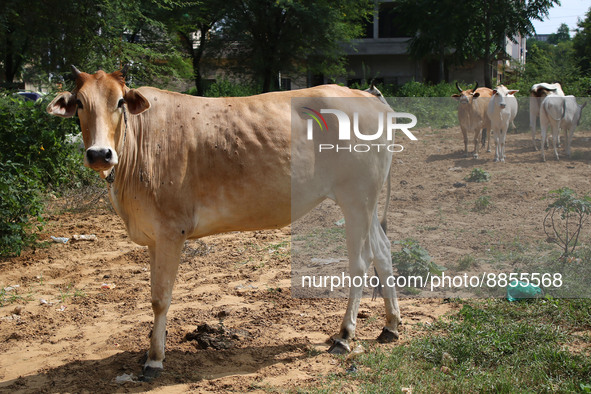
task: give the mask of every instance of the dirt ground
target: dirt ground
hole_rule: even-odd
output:
[[[152,318],[150,301],[148,252],[128,239],[121,220],[105,204],[97,203],[95,207],[80,213],[56,213],[50,217],[41,241],[48,241],[50,235],[70,237],[74,234],[96,234],[98,240],[47,244],[0,262],[0,287],[5,288],[7,304],[0,309],[0,392],[202,392],[289,391],[317,385],[325,374],[343,372],[347,363],[326,353],[330,336],[337,332],[346,306],[346,299],[297,299],[290,296],[290,228],[271,231],[224,234],[186,243],[168,319],[168,331],[165,370],[160,378],[150,383],[134,381],[141,372],[141,359],[148,347]],[[493,153],[482,153],[480,159],[464,158],[460,129],[422,130],[416,134],[420,141],[403,143],[406,149],[394,157],[392,180],[393,189],[388,218],[390,240],[400,240],[411,237],[419,241],[438,264],[453,268],[462,256],[485,257],[490,250],[508,248],[518,240],[522,245],[546,240],[541,222],[548,202],[542,199],[549,191],[566,185],[580,192],[590,191],[591,133],[578,131],[573,142],[574,158],[557,161],[551,156],[542,164],[539,153],[532,150],[530,133],[508,135],[507,163],[493,163]],[[381,300],[363,299],[356,338],[370,346],[391,347],[419,335],[416,323],[431,322],[452,311],[453,305],[434,298],[407,298],[400,301],[403,324],[399,343],[379,346],[375,341],[382,328],[384,314]],[[219,335],[213,346],[203,350],[203,343],[185,338],[204,322]],[[491,181],[484,183],[466,183],[463,178],[476,166],[491,173]],[[485,194],[492,203],[486,210],[474,212],[475,200]],[[118,383],[115,378],[133,373],[132,382]]]

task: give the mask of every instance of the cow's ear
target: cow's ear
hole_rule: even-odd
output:
[[[476,92],[478,93],[474,93],[472,97],[475,98],[479,97],[480,95],[480,93]]]
[[[75,113],[77,108],[77,104],[76,95],[69,92],[63,92],[56,97],[47,107],[47,111],[49,114],[67,118],[72,117]]]
[[[497,94],[497,90],[495,88],[492,92],[492,96],[493,95]]]
[[[513,95],[518,92],[520,91],[518,90],[510,90],[509,89],[508,94]]]
[[[458,94],[453,94],[451,97],[457,100],[460,100],[458,99],[462,96]]]
[[[136,115],[141,113],[149,109],[151,105],[149,101],[140,93],[134,89],[129,89],[125,94],[124,99],[127,104],[130,113]]]

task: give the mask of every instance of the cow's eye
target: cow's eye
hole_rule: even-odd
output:
[[[83,109],[83,106],[80,100],[77,100],[76,103],[78,107],[78,109]]]
[[[125,101],[122,97],[118,102],[118,103],[117,107],[120,108],[122,108],[125,102]]]

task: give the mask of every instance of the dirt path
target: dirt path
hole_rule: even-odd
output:
[[[202,392],[287,390],[318,383],[321,375],[343,371],[342,361],[325,353],[330,336],[336,333],[346,306],[345,299],[294,299],[290,293],[290,229],[218,235],[186,244],[169,316],[165,372],[155,383],[116,383],[115,378],[124,374],[140,374],[142,356],[148,347],[152,316],[149,300],[149,263],[146,249],[129,242],[120,219],[108,209],[98,208],[78,214],[68,213],[51,217],[45,240],[51,235],[97,234],[97,241],[49,245],[0,262],[0,287],[20,286],[6,292],[7,305],[0,307],[0,391],[23,392],[92,392],[131,391]],[[539,154],[531,149],[529,134],[508,135],[507,164],[492,163],[492,154],[485,152],[480,160],[462,157],[459,129],[438,131],[424,130],[418,133],[419,142],[406,144],[406,150],[394,158],[392,199],[388,218],[390,239],[416,238],[438,263],[453,269],[462,256],[484,257],[491,249],[502,250],[518,242],[525,244],[546,240],[541,223],[547,202],[542,199],[549,191],[566,185],[580,192],[590,191],[591,140],[586,132],[578,132],[573,143],[576,160],[540,162]],[[417,336],[416,322],[430,322],[452,310],[439,299],[402,299],[401,308],[404,323],[401,342]],[[382,301],[362,300],[357,338],[373,347],[383,324]],[[214,348],[203,349],[199,342],[184,338],[205,322],[218,338]],[[476,166],[491,173],[490,182],[455,187]],[[487,195],[492,205],[482,212],[472,211],[477,197]]]

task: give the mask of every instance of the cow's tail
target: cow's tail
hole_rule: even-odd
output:
[[[391,166],[390,168],[387,175],[386,184],[386,188],[387,192],[385,206],[384,205],[384,210],[380,224],[385,234],[387,234],[387,215],[391,194]]]
[[[387,175],[386,184],[386,191],[387,189],[386,199],[384,207],[384,211],[380,223],[380,225],[385,235],[387,235],[387,215],[391,194],[391,165]],[[378,278],[378,282],[377,286],[373,290],[372,301],[376,299],[378,296],[383,297],[382,288],[382,284],[377,271],[377,270],[374,264],[374,275]]]
[[[389,167],[386,183],[387,192],[383,215],[379,225],[387,236],[387,215],[391,194],[391,162]],[[374,84],[373,79],[369,88],[364,91],[367,92],[375,96],[383,103],[389,106],[388,102],[386,100],[383,95],[380,91]],[[382,291],[382,287],[377,270],[374,265],[374,272],[378,280],[378,285],[373,289],[373,293],[372,300],[374,300],[379,296],[383,296]]]

